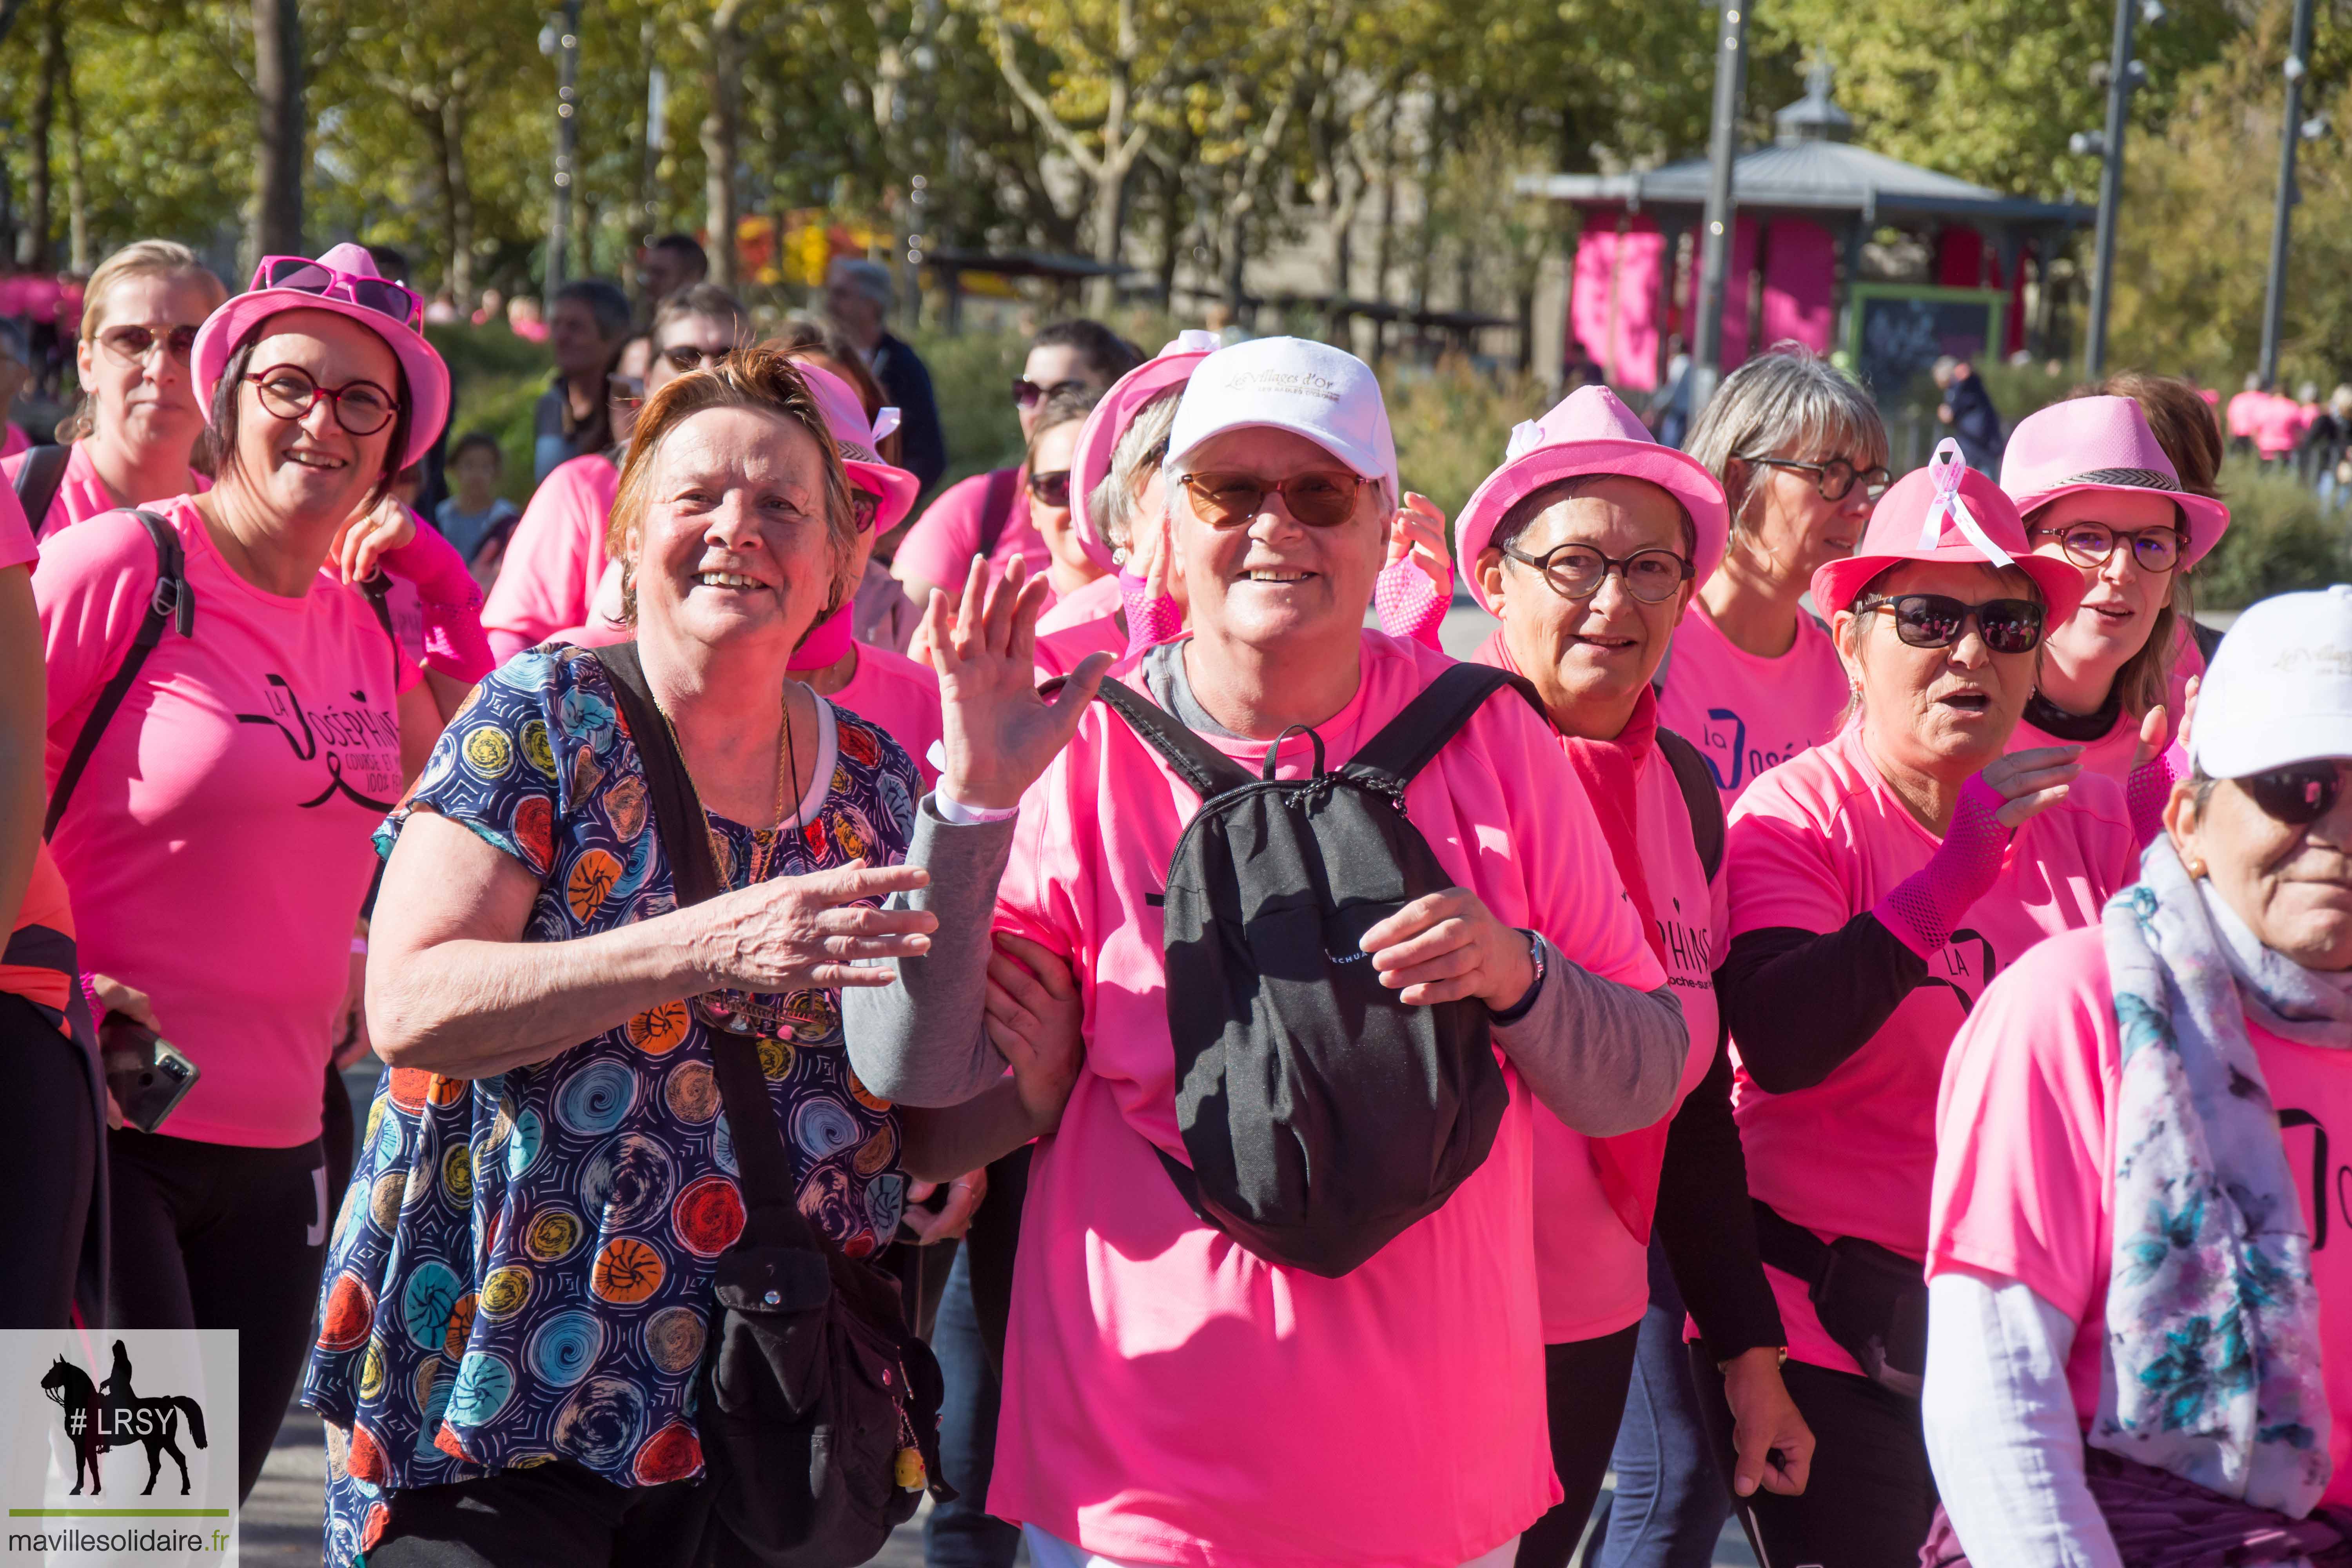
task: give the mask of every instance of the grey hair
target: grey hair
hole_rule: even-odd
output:
[[[1089,493],[1087,503],[1088,519],[1097,537],[1117,552],[1125,552],[1138,515],[1134,492],[1142,479],[1162,464],[1183,389],[1180,384],[1162,390],[1138,410],[1115,443],[1108,474]]]
[[[896,283],[889,268],[882,264],[863,258],[835,258],[828,268],[827,283],[843,285],[885,310],[890,309],[895,301]]]
[[[1736,457],[1784,456],[1809,461],[1839,455],[1865,467],[1885,464],[1890,447],[1880,413],[1865,388],[1822,357],[1792,341],[1783,341],[1729,374],[1692,426],[1685,449],[1724,483],[1735,534],[1741,529],[1755,469],[1744,463],[1736,476],[1731,469]]]

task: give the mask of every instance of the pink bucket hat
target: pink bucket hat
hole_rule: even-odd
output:
[[[2230,524],[2229,510],[2219,500],[2183,492],[2175,467],[2154,435],[2137,401],[2125,396],[2092,396],[2052,404],[2020,421],[2009,437],[1999,480],[2021,516],[2066,495],[2086,490],[2149,491],[2162,494],[2187,513],[2189,539],[2181,564],[2190,568],[2214,547]]]
[[[410,408],[408,440],[400,467],[415,464],[432,447],[447,420],[450,405],[449,375],[445,363],[421,332],[416,295],[406,288],[383,279],[365,247],[349,242],[335,246],[311,264],[299,258],[264,258],[246,292],[229,298],[201,324],[190,358],[194,389],[203,406],[210,407],[217,382],[233,353],[249,331],[274,315],[295,310],[318,310],[345,317],[374,331],[394,351],[405,382]],[[394,314],[405,296],[406,315]]]
[[[1158,395],[1186,384],[1196,366],[1221,345],[1217,333],[1186,330],[1151,359],[1119,378],[1088,415],[1078,436],[1071,468],[1071,510],[1077,536],[1088,557],[1106,571],[1117,571],[1118,563],[1111,547],[1097,535],[1090,512],[1089,497],[1108,477],[1116,444],[1139,412]]]
[[[2045,625],[2054,626],[2075,612],[2085,592],[2082,571],[2065,560],[2030,553],[2018,508],[1990,478],[1967,467],[1954,439],[1941,441],[1928,464],[1896,481],[1877,504],[1854,554],[1820,565],[1810,581],[1815,608],[1824,616],[1849,607],[1864,584],[1888,567],[1908,561],[2014,565],[2032,578],[2046,601]]]
[[[1459,571],[1472,595],[1491,613],[1476,566],[1496,529],[1517,503],[1554,482],[1587,475],[1614,475],[1647,481],[1666,489],[1690,512],[1695,531],[1694,589],[1704,583],[1720,562],[1727,538],[1728,512],[1724,490],[1716,477],[1697,459],[1657,442],[1627,406],[1608,388],[1595,385],[1578,388],[1538,421],[1519,424],[1512,432],[1505,462],[1484,480],[1463,509],[1454,528]]]
[[[825,419],[851,484],[876,495],[879,500],[875,524],[876,532],[887,532],[908,516],[921,489],[918,476],[883,461],[875,447],[898,425],[898,410],[886,406],[869,424],[860,397],[846,382],[831,371],[806,359],[793,358],[793,366],[803,379]]]

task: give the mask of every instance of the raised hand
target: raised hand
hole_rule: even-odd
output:
[[[985,562],[974,560],[960,605],[951,612],[944,594],[935,592],[926,612],[922,634],[941,685],[945,764],[938,789],[962,805],[995,809],[1013,807],[1070,739],[1113,658],[1107,652],[1091,654],[1071,673],[1062,689],[1050,701],[1034,688],[1034,626],[1046,592],[1044,578],[1029,579],[1017,559],[1000,581],[988,584]]]
[[[1993,813],[1994,820],[2011,832],[2028,819],[2067,797],[2071,781],[2081,773],[2079,744],[2025,749],[2003,756],[1983,769],[1978,776],[2004,802]]]
[[[1394,565],[1410,558],[1440,594],[1451,598],[1452,562],[1445,536],[1446,518],[1443,510],[1426,497],[1414,492],[1405,492],[1402,508],[1393,515],[1387,552],[1387,564]]]
[[[891,966],[869,962],[927,952],[938,919],[928,910],[869,909],[857,901],[927,887],[929,874],[920,867],[870,868],[860,858],[846,866],[801,876],[773,879],[692,906],[698,932],[690,939],[709,987],[772,994],[802,989],[888,985],[897,977]]]
[[[398,497],[387,493],[368,511],[357,513],[348,521],[331,547],[330,557],[336,562],[345,583],[359,583],[373,575],[383,556],[410,543],[417,534],[415,514]]]

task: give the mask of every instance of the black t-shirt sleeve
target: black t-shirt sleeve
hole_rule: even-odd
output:
[[[1827,934],[1789,927],[1760,927],[1734,938],[1716,979],[1721,1012],[1748,1074],[1767,1092],[1783,1093],[1815,1086],[1872,1038],[1927,973],[1927,963],[1872,914],[1865,911]]]

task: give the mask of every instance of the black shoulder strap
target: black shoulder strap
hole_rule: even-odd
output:
[[[53,788],[43,829],[45,840],[53,837],[80,777],[106,728],[131,688],[150,653],[159,644],[166,627],[175,624],[182,636],[192,637],[194,602],[184,574],[184,556],[177,535],[169,522],[154,512],[140,510],[133,512],[150,536],[157,559],[157,576],[147,608],[122,662],[96,700]]]
[[[670,731],[646,681],[636,645],[631,642],[590,650],[608,676],[645,775],[656,831],[672,875],[675,900],[680,908],[705,900],[724,890],[708,837],[707,817]],[[709,1031],[711,1058],[746,1196],[747,1231],[754,1226],[771,1234],[760,1239],[786,1245],[820,1246],[819,1233],[803,1219],[793,1199],[796,1184],[774,1116],[753,1037]]]
[[[1008,523],[1020,477],[1019,468],[993,470],[988,476],[983,500],[983,509],[977,552],[982,559],[991,557]]]
[[[363,597],[367,599],[390,643],[392,650],[393,689],[396,701],[399,687],[399,676],[404,653],[393,621],[388,601],[390,579],[380,567],[358,584]]]
[[[2192,638],[2203,660],[2210,666],[2222,641],[2223,634],[2192,618],[2189,623]]]
[[[59,490],[71,447],[62,444],[44,444],[30,448],[13,482],[16,497],[24,509],[29,525],[37,539],[41,535],[46,516]]]
[[[1252,773],[1209,744],[1148,699],[1117,680],[1103,679],[1097,695],[1148,744],[1162,757],[1204,801],[1256,781]]]
[[[1489,697],[1506,686],[1517,690],[1540,717],[1541,702],[1530,683],[1517,674],[1481,663],[1456,663],[1448,668],[1338,771],[1401,799],[1405,785],[1427,765]]]
[[[1675,774],[1690,816],[1696,847],[1706,879],[1711,881],[1723,861],[1726,841],[1726,815],[1707,765],[1696,746],[1675,732],[1660,726],[1656,732],[1657,744]]]

